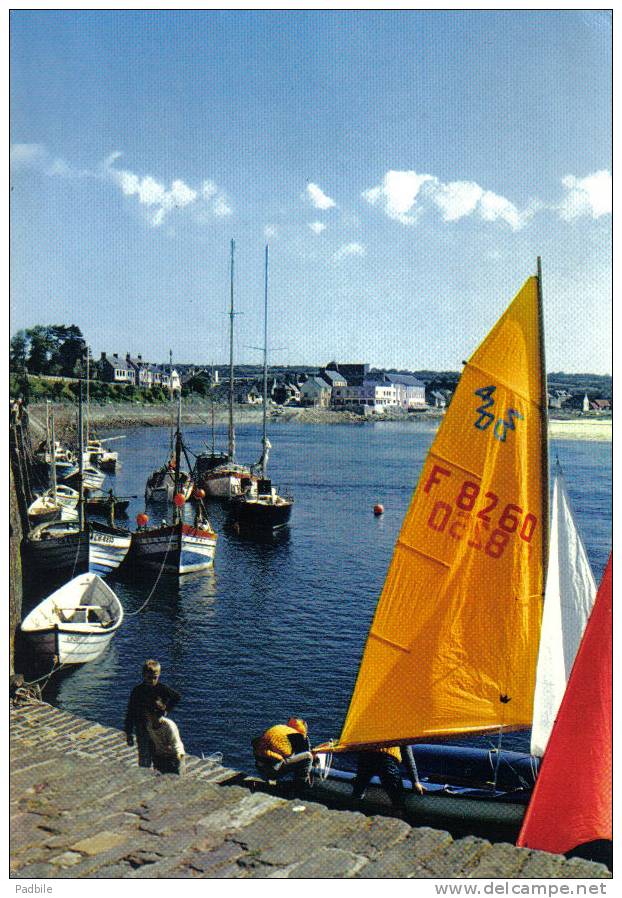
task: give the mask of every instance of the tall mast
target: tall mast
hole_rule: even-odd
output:
[[[211,412],[211,453],[213,457],[215,453],[215,421],[214,398],[213,392],[214,388],[214,365],[212,361],[211,369],[210,390]]]
[[[262,478],[266,477],[267,463],[267,376],[268,371],[267,366],[267,339],[268,317],[268,258],[269,254],[268,245],[265,245],[265,252],[264,289],[264,336],[263,359],[263,427],[262,444],[263,448],[261,460],[261,470]]]
[[[541,398],[541,414],[543,446],[541,457],[542,500],[543,504],[542,521],[542,531],[543,549],[542,553],[543,581],[543,589],[546,582],[548,566],[549,544],[549,468],[548,445],[548,392],[545,353],[544,322],[541,257],[537,256],[537,273],[538,305],[540,344],[541,376],[541,385],[543,394]]]
[[[235,436],[233,418],[234,390],[234,373],[233,350],[234,305],[234,255],[235,243],[232,238],[230,246],[230,361],[229,408],[228,458],[230,462],[234,462],[235,454]]]
[[[51,441],[51,473],[52,487],[54,503],[56,503],[57,497],[56,457],[55,436],[54,416],[50,412],[50,401],[48,400],[46,404],[47,405],[48,427],[48,445]]]
[[[84,516],[84,489],[83,485],[84,465],[83,420],[83,385],[82,366],[80,366],[79,379],[79,395],[78,418],[78,425],[79,443],[78,447],[79,465],[79,519],[80,531],[83,531],[85,523]]]
[[[86,401],[87,405],[86,416],[86,444],[89,445],[90,431],[90,357],[89,348],[87,344],[86,349]]]
[[[174,480],[174,497],[178,494],[181,456],[181,391],[180,389],[178,398],[177,421],[177,425],[175,441],[175,457]],[[177,522],[181,516],[181,510],[174,504],[174,514],[175,522]]]

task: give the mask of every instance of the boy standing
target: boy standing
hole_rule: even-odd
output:
[[[135,687],[130,694],[125,720],[125,728],[128,746],[134,745],[134,732],[136,736],[138,753],[138,764],[142,767],[151,767],[153,759],[152,745],[147,728],[147,715],[157,698],[162,701],[165,709],[171,710],[179,701],[182,696],[175,690],[159,682],[161,666],[157,661],[150,659],[143,664],[143,682]]]

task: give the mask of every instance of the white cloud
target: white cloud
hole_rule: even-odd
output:
[[[609,170],[600,170],[581,179],[570,174],[562,179],[562,185],[567,191],[564,199],[558,208],[560,217],[565,220],[570,220],[585,216],[590,216],[595,219],[612,212],[612,179]]]
[[[337,206],[335,200],[325,194],[319,186],[310,182],[306,186],[307,197],[315,208],[324,210]]]
[[[419,174],[413,171],[398,171],[390,170],[385,175],[382,184],[364,192],[363,196],[371,205],[380,205],[389,217],[406,224],[414,224],[421,210],[415,208],[420,191],[424,184],[437,181],[433,176],[425,174]]]
[[[212,211],[215,216],[222,217],[231,215],[233,211],[228,201],[223,193],[220,193],[214,200],[212,204]]]
[[[340,249],[335,252],[334,257],[335,260],[339,260],[351,256],[362,256],[366,255],[366,250],[364,246],[357,242],[352,242],[342,246]]]
[[[484,191],[479,185],[473,182],[456,181],[445,184],[438,184],[438,188],[432,195],[432,201],[442,210],[444,221],[454,221],[473,213]]]
[[[122,154],[118,152],[114,152],[105,161],[103,167],[105,173],[121,190],[125,196],[137,198],[140,205],[148,208],[146,218],[153,227],[161,226],[170,212],[191,207],[195,210],[196,220],[202,223],[209,221],[213,216],[220,217],[230,215],[232,211],[226,196],[212,180],[205,180],[198,191],[194,189],[180,179],[174,179],[168,187],[150,175],[140,176],[128,170],[114,168],[113,164]]]
[[[272,225],[265,225],[263,233],[264,239],[268,240],[277,236],[278,230],[276,226]]]
[[[311,230],[317,235],[321,234],[325,230],[327,226],[323,222],[319,221],[314,221],[308,225]]]
[[[428,208],[435,207],[440,211],[443,221],[452,222],[474,214],[485,221],[503,221],[517,231],[533,213],[532,207],[522,213],[507,199],[492,192],[471,181],[442,182],[436,176],[409,171],[390,170],[385,174],[382,183],[363,192],[362,196],[371,204],[382,208],[387,216],[406,225],[414,225]]]
[[[48,155],[44,145],[33,143],[12,144],[10,151],[10,162],[13,167],[41,167],[47,162]]]

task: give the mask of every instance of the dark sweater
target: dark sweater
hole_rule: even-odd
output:
[[[154,685],[142,683],[133,688],[129,700],[125,720],[125,731],[128,736],[139,730],[144,730],[146,725],[146,713],[157,697],[165,702],[167,711],[171,710],[181,699],[180,693],[160,682]]]

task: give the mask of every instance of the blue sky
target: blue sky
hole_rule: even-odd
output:
[[[76,323],[95,352],[131,352],[158,362],[167,359],[222,364],[226,359],[229,240],[236,239],[236,350],[238,362],[261,361],[253,347],[262,342],[263,247],[270,242],[270,340],[273,362],[295,364],[364,360],[377,367],[459,369],[542,257],[548,370],[611,372],[611,16],[605,11],[75,11],[15,11],[11,14],[11,122],[12,166],[11,331],[38,323]]]

